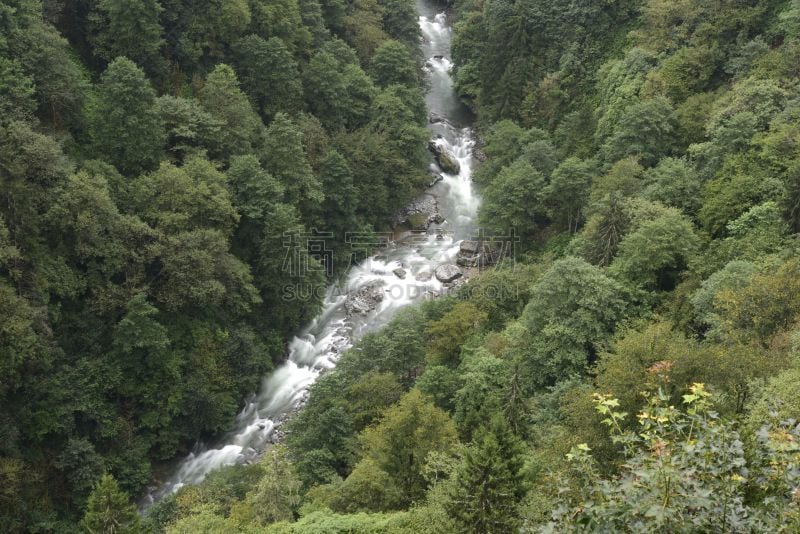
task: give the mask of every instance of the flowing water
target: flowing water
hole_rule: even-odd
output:
[[[146,506],[186,485],[200,483],[210,471],[221,467],[255,460],[272,441],[276,428],[304,402],[310,387],[322,373],[334,367],[340,354],[365,333],[385,325],[399,309],[443,291],[442,284],[434,277],[427,277],[439,264],[452,262],[459,249],[459,241],[474,235],[478,198],[473,194],[470,176],[474,161],[471,155],[474,139],[469,126],[472,117],[455,95],[451,76],[450,45],[452,29],[445,14],[429,0],[417,0],[423,52],[428,59],[425,68],[429,81],[426,102],[429,113],[444,120],[430,125],[433,136],[439,136],[436,142],[445,145],[459,161],[462,169],[458,175],[443,175],[443,179],[429,190],[436,198],[445,221],[426,234],[399,239],[350,270],[343,286],[329,288],[321,313],[290,342],[288,360],[263,380],[259,393],[251,398],[237,417],[233,429],[213,446],[197,445],[192,453],[180,462],[171,478],[148,497]],[[347,294],[378,281],[383,282],[384,297],[375,310],[363,315],[348,317],[344,309]],[[391,271],[401,267],[409,273],[403,280]]]

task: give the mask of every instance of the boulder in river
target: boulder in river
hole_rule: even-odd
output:
[[[417,273],[415,277],[416,282],[417,281],[424,282],[430,281],[433,275],[434,274],[430,271],[422,271],[418,273]]]
[[[460,164],[453,154],[449,151],[447,149],[443,149],[439,155],[437,159],[439,165],[445,173],[456,175],[460,174]]]
[[[480,247],[480,243],[477,241],[465,240],[460,243],[459,252],[460,254],[471,255],[476,254]]]
[[[456,158],[448,148],[434,139],[430,141],[428,145],[429,149],[434,155],[439,166],[445,173],[457,175],[460,171],[460,164]]]
[[[366,285],[347,296],[344,305],[345,310],[348,316],[359,314],[363,315],[375,309],[385,296],[382,287],[385,283],[379,279]]]
[[[463,267],[475,267],[479,265],[481,261],[481,255],[479,251],[481,247],[481,243],[477,241],[463,240],[460,245],[458,254],[456,258],[456,264]]]
[[[407,272],[405,269],[401,268],[397,268],[392,271],[394,275],[398,277],[400,279],[405,279]]]
[[[412,230],[422,231],[426,230],[431,223],[437,221],[444,219],[439,213],[438,201],[434,195],[426,193],[413,201],[402,210],[400,212],[395,219],[395,225],[404,225],[408,227]]]
[[[435,269],[434,274],[437,279],[438,280],[443,283],[449,283],[461,277],[463,274],[462,270],[456,265],[447,263],[440,265]]]

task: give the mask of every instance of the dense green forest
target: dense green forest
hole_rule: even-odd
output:
[[[285,234],[308,235],[314,227],[342,236],[345,230],[369,232],[386,228],[393,213],[427,181],[426,125],[415,6],[402,0],[218,0],[183,2],[171,0],[1,0],[0,13],[0,532],[75,532],[86,508],[106,506],[100,497],[88,498],[95,483],[139,498],[161,464],[187,452],[196,440],[226,430],[245,398],[274,363],[284,358],[286,338],[317,312],[320,290],[327,284],[325,267],[302,272],[283,269]],[[283,299],[284,286],[303,287],[306,299]],[[349,244],[335,264],[339,271],[348,263]]]
[[[480,225],[493,232],[514,228],[521,239],[516,255],[474,277],[457,292],[402,311],[384,330],[367,335],[313,386],[308,404],[292,421],[288,438],[253,465],[224,468],[166,498],[139,517],[130,499],[141,494],[158,464],[186,451],[195,439],[225,430],[241,399],[283,354],[284,339],[316,310],[316,301],[281,303],[283,232],[307,233],[311,227],[385,229],[395,209],[426,183],[425,117],[415,7],[407,0],[60,1],[0,0],[0,301],[0,432],[0,527],[3,531],[220,533],[797,532],[800,526],[800,155],[800,0],[458,0],[446,8],[456,21],[453,45],[454,75],[459,96],[475,111],[485,159],[473,177],[481,192]],[[299,281],[313,287],[325,284],[324,271]]]

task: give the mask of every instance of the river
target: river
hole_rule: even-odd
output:
[[[263,380],[258,394],[252,396],[238,415],[231,431],[209,446],[198,444],[193,452],[179,463],[173,475],[160,487],[148,496],[146,506],[187,485],[200,483],[209,472],[220,467],[254,461],[274,439],[274,434],[281,424],[304,403],[310,387],[321,374],[335,367],[338,356],[360,337],[385,325],[398,310],[442,291],[444,286],[435,278],[428,275],[440,264],[452,262],[458,252],[460,240],[474,236],[478,199],[473,192],[471,181],[473,134],[470,128],[471,115],[456,96],[451,75],[450,47],[452,28],[440,6],[428,0],[416,0],[422,37],[421,48],[427,60],[425,69],[429,84],[425,99],[429,113],[444,120],[429,125],[433,137],[451,151],[461,165],[459,175],[442,174],[443,179],[426,192],[437,199],[444,222],[431,228],[429,233],[401,238],[351,269],[341,286],[329,288],[321,313],[290,342],[288,359]],[[347,316],[343,306],[348,294],[382,281],[385,296],[375,309],[364,315]],[[391,272],[398,268],[406,269],[407,275],[403,280]],[[432,170],[438,170],[432,162]]]

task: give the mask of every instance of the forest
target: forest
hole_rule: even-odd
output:
[[[457,0],[440,6],[454,22],[452,72],[459,96],[475,114],[482,163],[475,170],[481,228],[500,233],[512,228],[520,238],[516,253],[446,295],[403,310],[384,329],[366,335],[313,385],[307,405],[290,421],[288,437],[253,464],[222,468],[139,513],[135,502],[171,460],[188,452],[196,440],[222,433],[262,376],[285,357],[285,341],[320,308],[316,299],[281,299],[287,283],[323,288],[349,261],[299,274],[283,270],[283,235],[357,228],[366,233],[387,230],[395,212],[429,182],[424,78],[415,4],[408,0],[0,0],[0,530],[6,532],[225,533],[796,532],[800,530],[800,30],[800,0]]]

